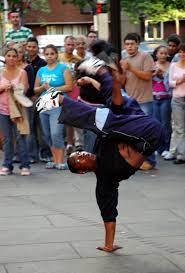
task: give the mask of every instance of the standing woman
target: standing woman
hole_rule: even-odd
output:
[[[28,81],[28,87],[26,91],[25,89],[25,94],[26,96],[31,98],[34,94],[34,90],[33,92],[34,86],[34,71],[33,67],[29,64],[28,63],[25,58],[25,50],[22,44],[15,44],[14,47],[17,50],[18,54],[17,64],[18,68],[23,69],[25,70],[27,75]]]
[[[45,67],[41,67],[38,72],[36,77],[35,86],[34,90],[36,94],[40,95],[46,91],[49,87],[55,87],[65,93],[72,91],[72,81],[71,72],[65,64],[58,63],[58,53],[57,49],[54,45],[50,44],[45,47],[44,52],[45,60],[47,61],[47,65]],[[63,170],[67,168],[67,166],[64,162],[64,125],[58,123],[58,118],[61,112],[61,107],[59,107],[40,113],[40,118],[44,136],[46,142],[50,148],[53,156],[53,162],[49,162],[46,164],[46,168],[51,169],[57,168],[55,169]]]
[[[3,148],[4,154],[3,165],[0,171],[0,175],[8,175],[12,173],[13,167],[14,146],[13,143],[13,132],[15,125],[14,120],[11,119],[10,112],[10,95],[11,89],[20,84],[24,86],[25,90],[28,88],[28,82],[26,72],[22,69],[18,68],[17,65],[18,54],[16,49],[6,49],[5,56],[5,66],[1,72],[0,77],[0,121],[1,127],[3,134]],[[30,175],[29,162],[27,151],[26,139],[26,135],[21,133],[17,131],[19,144],[20,167],[21,171],[21,175]]]
[[[169,63],[167,60],[168,54],[167,47],[165,46],[160,46],[156,48],[154,52],[154,56],[156,60],[155,65],[155,70],[153,74],[152,80],[153,102],[153,115],[161,124],[163,128],[165,133],[165,137],[163,142],[161,146],[158,150],[158,153],[162,155],[164,157],[168,152],[170,147],[171,131],[171,95],[169,91],[170,90],[166,83],[168,73]]]
[[[176,150],[176,160],[173,162],[176,164],[184,164],[185,162],[185,43],[182,43],[179,47],[179,61],[171,64],[169,74],[169,85],[173,88],[172,97],[172,114],[174,122],[173,131],[175,135],[175,139],[176,143],[175,142]]]
[[[17,66],[21,69],[24,69],[26,72],[28,80],[28,87],[26,91],[25,89],[25,95],[31,99],[34,95],[34,83],[35,81],[34,70],[32,66],[33,65],[28,64],[26,60],[25,59],[25,50],[22,44],[18,43],[20,44],[15,44],[14,47],[17,50],[18,54]],[[29,159],[30,163],[34,163],[38,160],[37,155],[37,145],[35,137],[34,126],[34,107],[32,106],[26,108],[28,116],[29,125],[30,129],[30,133],[27,137],[27,146],[29,157]]]

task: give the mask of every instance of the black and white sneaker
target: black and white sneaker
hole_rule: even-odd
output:
[[[38,112],[42,112],[44,111],[51,110],[51,109],[59,107],[59,95],[63,93],[62,92],[58,90],[53,87],[52,87],[48,89],[44,94],[40,96],[36,102],[36,107]]]
[[[100,58],[95,57],[91,57],[91,58],[84,61],[78,66],[78,70],[83,71],[89,74],[94,75],[97,73],[100,68],[106,65],[106,63],[102,60],[98,59]]]

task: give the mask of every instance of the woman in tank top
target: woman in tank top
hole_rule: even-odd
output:
[[[12,88],[17,85],[22,84],[26,90],[28,87],[28,81],[27,76],[25,71],[17,67],[17,60],[18,54],[16,49],[11,49],[5,50],[5,66],[1,72],[0,77],[0,125],[2,130],[3,136],[3,146],[4,156],[2,166],[0,170],[0,175],[7,175],[12,174],[13,168],[14,144],[13,135],[13,131],[16,126],[15,122],[10,117],[9,98],[9,94]],[[28,158],[26,140],[26,135],[21,134],[17,131],[19,143],[19,149],[20,165],[19,167],[21,171],[21,175],[30,175],[29,161]]]

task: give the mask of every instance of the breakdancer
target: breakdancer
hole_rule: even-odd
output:
[[[159,122],[151,117],[145,115],[134,100],[126,97],[122,97],[120,90],[120,80],[118,71],[113,71],[112,102],[109,107],[99,108],[76,101],[74,101],[55,92],[46,99],[41,98],[37,106],[39,110],[46,110],[59,105],[59,103],[62,107],[62,111],[58,121],[80,128],[85,128],[93,131],[98,135],[94,150],[94,154],[83,152],[78,152],[71,154],[68,160],[69,169],[73,172],[79,173],[83,173],[91,171],[95,172],[97,178],[96,191],[96,198],[104,222],[105,232],[105,242],[103,246],[98,247],[99,250],[110,252],[117,250],[120,246],[115,245],[114,241],[116,226],[116,218],[118,214],[117,208],[118,200],[118,187],[121,180],[127,179],[137,171],[142,164],[146,156],[150,155],[160,146],[160,142],[163,137],[163,132]]]

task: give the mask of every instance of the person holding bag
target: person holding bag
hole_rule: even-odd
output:
[[[3,145],[4,157],[2,167],[0,170],[0,175],[7,175],[12,174],[13,168],[14,144],[13,135],[13,131],[15,127],[19,136],[19,148],[20,164],[21,176],[30,175],[30,170],[28,154],[27,152],[26,137],[29,133],[29,127],[27,119],[26,112],[23,106],[26,106],[29,99],[25,97],[23,93],[28,87],[28,81],[27,76],[25,71],[17,67],[17,62],[18,54],[16,49],[10,49],[5,50],[5,65],[0,76],[0,126],[2,130],[3,136]]]

